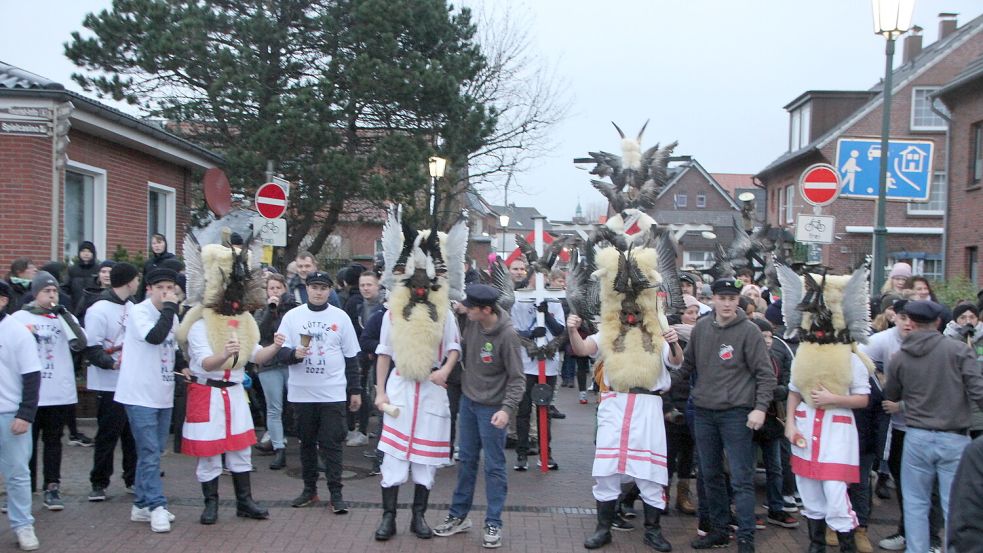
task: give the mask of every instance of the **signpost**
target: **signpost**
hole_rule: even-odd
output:
[[[909,201],[924,202],[929,200],[934,152],[934,142],[925,140],[912,140],[890,139],[887,155],[888,165],[886,199],[890,201]],[[880,138],[840,138],[837,144],[836,163],[837,171],[841,181],[841,193],[844,197],[877,200],[879,187],[879,163],[883,154]]]
[[[267,219],[278,219],[286,212],[286,194],[283,188],[279,185],[275,183],[267,183],[260,186],[257,190],[255,198],[255,205],[257,210],[261,216]]]
[[[799,181],[800,193],[804,200],[814,206],[820,207],[831,204],[837,197],[839,192],[839,179],[835,168],[827,164],[816,164],[807,168],[802,174]]]

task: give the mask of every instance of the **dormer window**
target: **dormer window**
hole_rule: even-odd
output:
[[[807,102],[790,112],[789,147],[789,151],[796,151],[808,144],[809,140],[811,125],[811,103]]]
[[[938,114],[932,110],[933,98],[930,96],[937,91],[939,87],[915,87],[912,92],[912,102],[910,126],[912,131],[943,131],[947,128],[946,121]],[[936,107],[944,113],[948,112],[940,102],[936,102]]]

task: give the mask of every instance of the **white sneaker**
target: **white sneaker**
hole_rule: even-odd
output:
[[[364,446],[368,444],[368,440],[367,436],[359,431],[355,430],[349,432],[346,441],[345,445],[349,447],[357,447]]]
[[[169,532],[171,529],[171,521],[173,516],[163,506],[159,506],[150,512],[150,524],[152,532],[160,533]]]
[[[131,508],[131,521],[136,522],[151,522],[152,518],[150,508],[139,508],[134,505]],[[168,520],[172,523],[175,519],[175,515],[165,510],[168,514]]]
[[[904,535],[899,533],[897,533],[880,540],[878,545],[882,549],[892,551],[903,551],[906,547],[906,541]]]
[[[502,543],[501,529],[499,527],[488,524],[486,524],[483,530],[482,547],[487,548],[497,548],[501,547]]]
[[[31,551],[39,549],[39,541],[35,534],[34,528],[31,524],[14,529],[20,549],[26,551]]]

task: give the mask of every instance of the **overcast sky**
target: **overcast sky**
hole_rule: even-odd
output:
[[[884,40],[873,34],[869,0],[796,1],[792,0],[494,0],[508,3],[517,15],[527,18],[536,52],[556,71],[573,101],[567,118],[555,128],[554,153],[540,160],[534,170],[518,175],[509,191],[509,202],[538,208],[552,219],[570,219],[579,198],[584,207],[602,199],[590,186],[587,173],[576,169],[571,160],[598,148],[618,153],[618,137],[609,121],[616,121],[626,133],[634,134],[647,119],[651,119],[642,147],[679,140],[676,154],[695,156],[710,172],[755,173],[787,149],[787,114],[782,107],[806,90],[865,90],[883,76]],[[0,0],[0,60],[77,88],[68,78],[75,68],[63,55],[63,45],[88,12],[109,8],[110,0]],[[939,12],[957,12],[960,25],[983,13],[981,0],[916,0],[914,23],[924,28],[924,45],[937,40]],[[493,203],[502,201],[500,193],[486,194]],[[894,60],[900,64],[901,47]],[[483,0],[467,0],[470,6]]]

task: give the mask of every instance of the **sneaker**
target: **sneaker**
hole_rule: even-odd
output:
[[[459,461],[460,459],[460,455],[459,450],[456,446],[454,449],[453,458],[455,461]]]
[[[107,496],[104,488],[98,487],[93,487],[88,496],[88,501],[93,502],[99,502],[107,500]]]
[[[795,493],[793,497],[794,497],[794,501],[796,505],[801,510],[804,506],[801,497],[798,493]]]
[[[526,471],[528,468],[528,459],[526,454],[518,454],[516,460],[514,467],[513,467],[515,471]]]
[[[611,525],[611,529],[617,531],[621,531],[626,532],[634,530],[635,526],[621,515],[618,515],[613,518]]]
[[[437,465],[437,468],[446,468],[451,467],[456,465],[456,463],[452,458],[448,458],[443,462],[441,464]]]
[[[80,432],[76,434],[69,436],[68,444],[73,446],[88,447],[92,447],[94,444],[93,440],[84,434]]]
[[[765,523],[760,516],[755,516],[755,528],[758,530],[762,530],[766,529],[766,525]]]
[[[0,504],[0,513],[6,514],[8,511],[7,500],[3,500]]]
[[[363,451],[362,455],[366,458],[371,459],[375,459],[377,455],[378,450],[374,449],[368,449]]]
[[[381,475],[381,464],[378,460],[374,460],[371,468],[369,472],[369,476]]]
[[[580,392],[579,393],[579,403],[582,404],[588,404],[587,395],[586,391],[582,391]]]
[[[134,486],[132,484],[130,485],[126,485],[125,487],[125,491],[127,494],[134,495],[136,494]]]
[[[20,549],[26,551],[31,551],[39,549],[39,541],[35,534],[33,525],[20,526],[14,530],[18,543]]]
[[[698,522],[697,533],[697,537],[704,537],[708,535],[712,531],[712,527],[708,521],[701,520]]]
[[[310,506],[317,503],[319,500],[316,490],[305,488],[300,495],[291,502],[291,506],[295,508],[301,508]]]
[[[134,522],[151,522],[151,513],[150,509],[146,507],[140,508],[133,505],[131,508],[131,514],[130,519]],[[165,510],[168,514],[168,518],[169,522],[173,522],[176,516]]]
[[[553,458],[549,455],[547,463],[548,470],[554,471],[559,469],[558,465]],[[542,467],[541,458],[537,462],[537,467]]]
[[[795,498],[792,496],[783,496],[783,511],[787,512],[792,513],[798,512],[798,508],[795,502]]]
[[[560,420],[566,418],[566,415],[558,410],[553,404],[548,407],[549,414],[551,418]]]
[[[800,524],[799,520],[798,520],[790,514],[783,511],[770,511],[767,516],[767,523],[783,527],[784,528],[797,528]]]
[[[497,526],[486,524],[483,530],[482,547],[487,548],[499,548],[502,544],[501,529]]]
[[[158,506],[150,512],[150,522],[151,530],[156,533],[161,533],[170,532],[171,528],[172,515],[168,512],[166,508],[162,506]]]
[[[469,530],[472,526],[471,520],[466,518],[458,518],[448,514],[442,523],[433,528],[434,534],[441,537],[446,537]]]
[[[903,551],[906,547],[906,541],[904,535],[900,533],[896,533],[879,541],[878,546],[882,549],[890,551]]]
[[[59,488],[57,484],[51,484],[48,489],[44,491],[43,505],[51,511],[60,511],[64,509],[64,503],[60,496]]]
[[[747,540],[739,540],[738,543],[738,553],[754,553],[755,549],[754,542]]]
[[[347,502],[343,498],[341,492],[332,492],[330,498],[333,513],[338,514],[347,514],[349,509]]]
[[[368,445],[369,441],[367,436],[359,431],[350,431],[346,440],[345,445],[349,447],[359,447],[363,446]]]
[[[704,536],[699,537],[691,542],[691,547],[694,549],[700,549],[723,548],[729,546],[729,537],[726,533],[715,530],[709,532]]]

